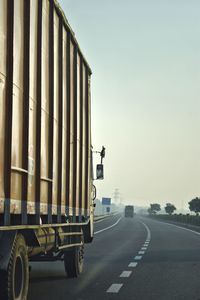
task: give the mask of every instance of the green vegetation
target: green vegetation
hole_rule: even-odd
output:
[[[161,210],[160,204],[154,203],[155,204],[150,204],[150,208],[148,209],[148,213],[151,215],[155,215],[157,212]]]
[[[192,211],[196,213],[198,216],[198,214],[200,211],[200,198],[197,197],[193,199],[187,204],[189,204],[189,208],[191,212]]]
[[[176,209],[176,208],[173,204],[169,203],[167,203],[165,207],[165,210],[167,214],[172,215],[173,213]]]
[[[168,221],[176,222],[180,222],[186,224],[195,225],[200,226],[200,215],[199,217],[200,209],[200,198],[196,197],[189,202],[188,203],[190,211],[196,213],[196,215],[185,214],[173,214],[176,209],[176,207],[171,203],[166,203],[166,206],[164,207],[166,214],[157,214],[157,212],[161,210],[161,208],[160,204],[154,203],[156,204],[150,204],[150,208],[147,210],[150,216],[157,219]]]

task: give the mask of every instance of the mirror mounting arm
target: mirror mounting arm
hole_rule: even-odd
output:
[[[103,158],[105,158],[105,148],[106,147],[102,146],[102,150],[100,151],[93,151],[93,153],[99,153],[101,158],[101,164],[103,164]]]

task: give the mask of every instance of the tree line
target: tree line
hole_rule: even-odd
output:
[[[198,215],[200,211],[200,198],[198,197],[197,197],[188,202],[190,211],[193,212],[194,212]],[[147,211],[150,215],[154,215],[161,210],[161,208],[160,204],[156,203],[152,203],[154,204],[150,204],[150,206]],[[175,205],[171,203],[166,203],[166,206],[164,208],[166,213],[170,215],[172,215],[176,209]]]

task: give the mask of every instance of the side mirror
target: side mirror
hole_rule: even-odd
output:
[[[103,180],[104,178],[104,173],[103,164],[98,164],[96,170],[96,179],[99,180]]]

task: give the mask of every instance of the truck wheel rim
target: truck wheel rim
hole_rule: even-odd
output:
[[[81,264],[83,260],[84,256],[84,251],[83,247],[80,247],[79,254],[79,263]]]

